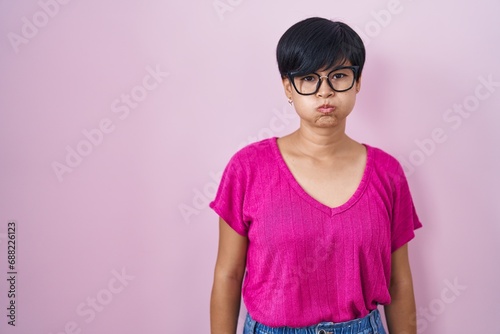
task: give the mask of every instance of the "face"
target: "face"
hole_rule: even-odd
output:
[[[330,128],[345,125],[345,120],[354,108],[357,93],[359,92],[361,84],[361,78],[360,76],[351,89],[343,92],[337,92],[332,89],[325,78],[323,78],[319,89],[315,94],[309,95],[302,95],[297,92],[288,78],[283,78],[283,84],[287,98],[291,98],[295,107],[295,109],[301,120],[301,125],[319,128]],[[326,76],[330,73],[331,69],[324,69],[314,72],[322,76]],[[345,63],[344,66],[350,66],[350,63]]]

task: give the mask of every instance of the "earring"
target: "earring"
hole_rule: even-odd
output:
[[[291,106],[293,103],[292,99],[290,98],[289,97],[288,102]]]

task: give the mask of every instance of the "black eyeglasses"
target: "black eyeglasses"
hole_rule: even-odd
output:
[[[326,78],[328,84],[331,89],[337,92],[343,92],[352,88],[357,77],[359,66],[343,66],[332,69],[326,76],[321,76],[317,73],[313,73],[302,75],[301,72],[289,72],[287,75],[295,89],[300,95],[311,95],[316,94],[319,90],[323,80],[323,78]]]

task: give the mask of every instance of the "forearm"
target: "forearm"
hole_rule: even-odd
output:
[[[211,330],[211,334],[235,334],[237,329],[237,325],[240,307],[241,297],[241,279],[221,276],[216,274],[214,280],[211,297],[210,310]]]
[[[416,310],[413,287],[411,280],[410,281],[398,284],[395,284],[390,287],[391,300],[392,298],[391,304],[385,306],[384,309],[389,332],[389,334],[417,334],[416,319]]]

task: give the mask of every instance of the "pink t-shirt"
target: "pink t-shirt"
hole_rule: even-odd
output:
[[[238,233],[248,238],[247,267],[242,290],[244,302],[251,317],[262,324],[273,327],[285,326],[298,327],[310,326],[323,321],[341,322],[363,317],[380,304],[388,304],[391,300],[388,289],[391,275],[391,253],[414,237],[414,230],[422,226],[416,214],[406,178],[398,161],[384,151],[367,145],[367,162],[361,182],[352,197],[343,205],[331,208],[317,201],[302,189],[291,173],[282,157],[277,144],[277,138],[273,137],[248,145],[237,152],[230,160],[224,171],[215,200],[209,206]]]

